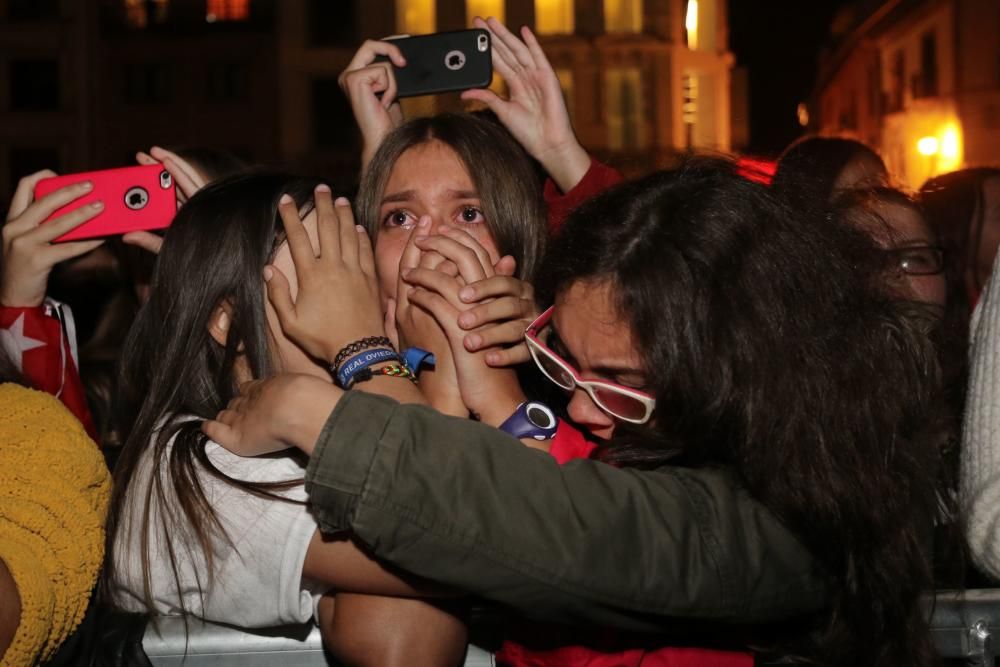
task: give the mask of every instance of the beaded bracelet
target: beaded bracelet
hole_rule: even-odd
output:
[[[367,337],[351,343],[340,350],[336,356],[331,366],[334,370],[340,367],[344,360],[353,355],[365,349],[376,347],[386,347],[392,349],[393,345],[389,338],[382,336],[374,336],[372,337]]]
[[[391,364],[377,369],[365,368],[357,372],[351,377],[350,384],[345,388],[349,389],[358,383],[370,380],[375,376],[379,375],[391,377],[398,377],[408,379],[417,384],[417,379],[413,372],[404,365],[398,364]]]
[[[352,378],[358,373],[371,366],[385,362],[400,362],[398,354],[392,348],[377,348],[364,351],[348,359],[338,369],[330,368],[335,377],[337,385],[343,388],[349,387],[352,383]]]

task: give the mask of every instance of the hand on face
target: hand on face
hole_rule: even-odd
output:
[[[400,285],[396,293],[406,293],[408,301],[432,315],[437,325],[444,334],[451,351],[461,398],[465,406],[487,423],[499,425],[524,398],[513,371],[490,368],[485,361],[486,352],[472,352],[463,346],[465,332],[458,324],[459,318],[471,307],[458,297],[469,281],[479,284],[497,278],[495,266],[512,270],[512,262],[509,257],[497,262],[470,234],[452,227],[442,226],[436,236],[419,235],[415,238],[413,245],[427,253],[438,255],[457,268],[457,275],[421,267],[400,267]]]
[[[285,334],[312,356],[331,362],[342,348],[354,341],[373,336],[384,336],[384,315],[380,310],[371,243],[363,229],[355,224],[349,202],[343,197],[334,202],[329,187],[320,185],[314,193],[317,218],[318,257],[300,218],[298,208],[290,196],[283,196],[278,208],[286,231],[288,244],[297,277],[298,292],[294,301],[287,277],[275,265],[265,267],[264,274],[269,298]]]
[[[233,453],[242,456],[257,456],[295,447],[310,453],[329,415],[343,394],[341,390],[329,383],[309,375],[293,374],[279,374],[270,378],[246,383],[240,387],[240,392],[215,419],[203,422],[202,431],[210,438]]]
[[[403,116],[396,94],[397,90],[392,65],[403,67],[407,63],[398,47],[387,41],[366,40],[347,67],[339,76],[338,83],[348,99],[362,136],[362,167],[366,166],[386,135],[403,122]],[[377,56],[387,56],[391,62],[374,62]]]
[[[488,89],[476,89],[464,91],[462,99],[479,101],[487,105],[531,156],[538,160],[564,193],[571,189],[582,179],[590,165],[590,158],[577,139],[572,127],[559,80],[533,33],[527,27],[521,29],[521,40],[493,17],[485,21],[478,17],[474,20],[475,27],[488,30],[492,37],[492,61],[495,69],[506,81],[510,99],[504,100]]]
[[[7,219],[2,231],[2,273],[0,277],[0,305],[11,307],[33,307],[41,305],[45,297],[49,275],[56,264],[82,255],[100,246],[104,240],[82,241],[52,244],[51,241],[85,223],[103,210],[103,203],[99,201],[64,214],[49,222],[42,223],[59,209],[91,191],[92,184],[88,182],[67,186],[35,201],[33,197],[34,188],[40,180],[55,176],[54,172],[44,170],[21,179],[12,200]]]

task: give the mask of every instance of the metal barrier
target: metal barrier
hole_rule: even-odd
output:
[[[152,622],[148,625],[142,646],[154,667],[275,667],[326,667],[337,664],[325,655],[318,627],[307,625],[248,631],[202,621],[193,617],[188,619],[187,631],[181,617],[161,617],[156,628]],[[465,667],[490,667],[494,664],[491,654],[475,646],[469,646],[465,663]]]
[[[996,654],[993,638],[1000,630],[1000,589],[972,589],[953,591],[940,591],[931,602],[931,631],[934,642],[940,656],[949,659],[965,659],[972,665],[980,665],[984,667],[994,667]]]

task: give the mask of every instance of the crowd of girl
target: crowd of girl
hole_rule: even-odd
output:
[[[0,443],[0,591],[0,641],[6,665],[56,658],[90,606],[159,616],[182,614],[248,629],[315,621],[329,650],[346,664],[456,665],[466,653],[470,604],[500,604],[505,618],[497,660],[509,665],[748,665],[797,660],[830,665],[926,665],[935,662],[921,599],[936,583],[962,584],[966,560],[960,532],[967,531],[972,562],[1000,579],[1000,448],[996,403],[1000,310],[989,271],[1000,239],[1000,171],[975,170],[934,179],[916,196],[898,190],[877,153],[851,140],[810,138],[786,150],[770,187],[747,180],[727,157],[685,156],[668,168],[630,182],[588,155],[575,137],[554,71],[532,33],[476,19],[493,37],[493,61],[510,97],[475,89],[462,96],[488,110],[402,120],[387,59],[406,66],[392,42],[366,41],[340,79],[363,137],[361,186],[349,202],[341,185],[160,147],[138,156],[142,163],[161,162],[179,185],[180,210],[164,238],[136,232],[114,246],[134,283],[126,338],[104,340],[104,363],[80,375],[59,305],[45,298],[53,266],[93,251],[102,241],[51,244],[52,239],[99,213],[92,207],[40,224],[86,189],[77,185],[32,202],[32,187],[47,171],[22,179],[4,225],[0,317],[8,361],[0,370],[4,442]],[[70,561],[55,536],[71,530],[95,541],[86,558]],[[83,429],[103,445],[114,472],[110,483]],[[970,315],[979,302],[971,359],[965,363]],[[56,393],[82,426],[57,402],[24,387]],[[37,477],[8,473],[7,457]]]

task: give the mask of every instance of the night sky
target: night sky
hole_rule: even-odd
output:
[[[750,153],[773,157],[803,132],[795,115],[798,103],[807,99],[815,79],[820,49],[827,41],[830,23],[838,8],[849,3],[845,0],[729,0],[730,47],[737,59],[737,65],[749,67]]]

